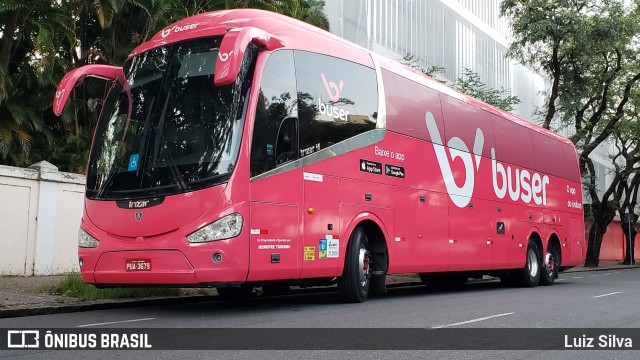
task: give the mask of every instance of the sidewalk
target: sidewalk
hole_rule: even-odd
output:
[[[204,292],[197,289],[184,289],[184,295],[172,297],[85,301],[61,295],[48,294],[47,290],[56,286],[65,276],[60,275],[56,276],[33,276],[29,277],[17,276],[0,276],[0,318],[83,311],[127,307],[201,302],[215,300],[217,294],[214,289],[208,289]],[[605,271],[609,270],[639,268],[640,264],[634,265],[620,265],[616,262],[601,262],[598,268],[588,268],[581,266],[567,270],[565,273],[591,271]],[[387,276],[387,284],[391,286],[402,286],[421,282],[417,277],[397,275]]]

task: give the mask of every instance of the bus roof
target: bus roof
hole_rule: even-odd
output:
[[[374,68],[372,56],[377,58],[382,68],[414,81],[479,108],[565,143],[573,145],[570,140],[510,113],[455,90],[431,78],[393,60],[383,57],[333,34],[301,21],[279,14],[263,10],[253,9],[234,9],[203,13],[180,20],[166,27],[157,33],[148,41],[140,45],[133,50],[129,57],[156,47],[176,42],[195,38],[211,36],[222,36],[230,30],[251,27],[263,30],[276,39],[286,48],[310,51],[340,58]]]

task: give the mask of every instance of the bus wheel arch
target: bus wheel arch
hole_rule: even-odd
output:
[[[385,284],[388,267],[388,249],[384,233],[378,223],[370,219],[365,219],[350,227],[348,242],[346,247],[344,268],[341,276],[338,280],[338,287],[341,295],[349,302],[362,302],[366,301],[370,293],[377,294],[386,292]],[[362,279],[363,271],[368,276],[368,280],[365,284]]]
[[[508,271],[504,276],[501,276],[501,281],[505,284],[510,286],[535,287],[540,283],[541,274],[543,270],[542,261],[542,241],[538,232],[532,231],[528,237],[527,246],[525,254],[525,263],[523,268]]]
[[[542,263],[542,271],[540,281],[541,285],[549,286],[553,284],[555,279],[558,277],[558,272],[561,265],[561,260],[562,258],[560,242],[559,238],[556,233],[552,233],[547,243],[546,250],[544,253]]]

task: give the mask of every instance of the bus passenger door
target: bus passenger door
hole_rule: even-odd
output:
[[[289,50],[283,50],[270,53],[261,53],[256,66],[256,74],[261,74],[256,112],[252,130],[252,137],[250,170],[251,174],[250,191],[250,224],[251,228],[249,273],[248,281],[294,279],[299,276],[301,264],[301,231],[300,227],[302,195],[302,171],[296,161],[298,157],[298,131],[296,91],[293,52]]]
[[[299,204],[302,196],[301,173],[299,168],[272,176],[252,181],[251,186],[250,223],[250,255],[248,281],[257,281],[283,279],[294,279],[298,277],[300,270],[301,254],[300,243],[299,214],[301,210]]]
[[[303,218],[303,249],[301,278],[335,277],[341,274],[338,273],[341,263],[340,246],[341,242],[349,240],[340,238],[339,199],[338,178],[310,172],[306,168],[303,174],[304,205],[301,210]]]

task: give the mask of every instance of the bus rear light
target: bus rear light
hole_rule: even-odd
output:
[[[82,248],[95,248],[99,245],[99,241],[84,230],[80,227],[78,234],[78,246]]]
[[[187,236],[187,241],[191,243],[199,243],[232,238],[238,236],[242,230],[243,220],[242,216],[237,213],[233,213],[222,218],[198,230]]]

